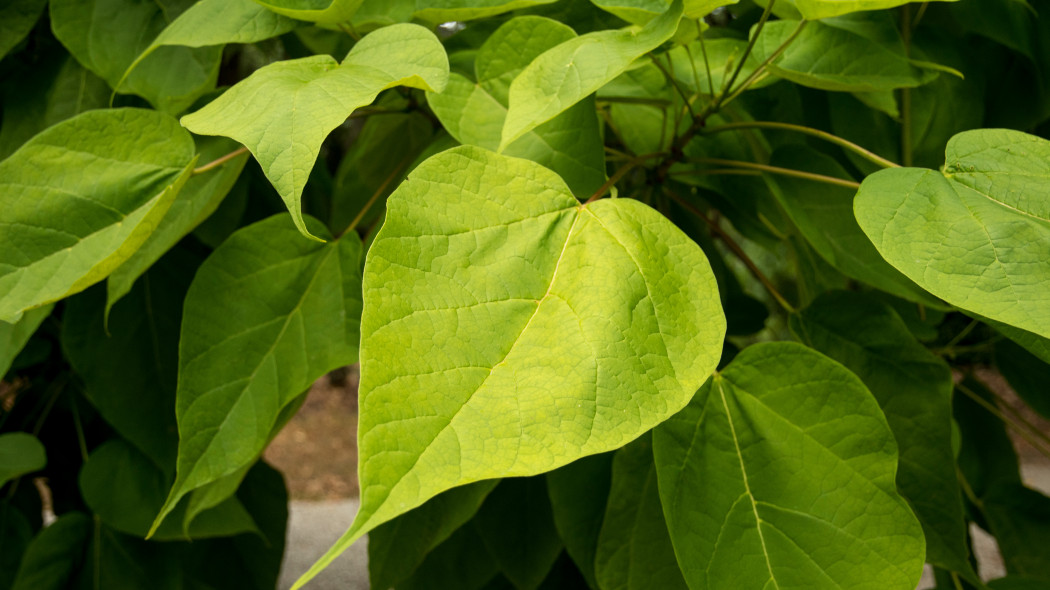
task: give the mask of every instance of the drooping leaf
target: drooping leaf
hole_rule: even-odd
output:
[[[947,365],[913,338],[906,325],[893,310],[870,295],[841,291],[822,295],[799,315],[791,317],[791,328],[803,342],[839,362],[859,376],[875,397],[883,411],[900,450],[900,463],[897,475],[898,488],[914,509],[924,531],[927,545],[927,562],[960,574],[974,583],[980,582],[970,565],[961,492],[958,484],[952,447],[951,403],[952,375]]]
[[[299,24],[295,20],[275,13],[253,0],[202,0],[190,7],[161,31],[145,50],[141,52],[127,68],[122,77],[126,79],[134,68],[160,47],[177,46],[198,48],[212,46],[219,46],[231,43],[252,43],[278,36],[294,29]]]
[[[847,276],[906,299],[934,307],[944,306],[885,261],[858,225],[853,213],[853,201],[856,189],[793,177],[769,174],[765,181],[792,221],[806,239],[827,262]],[[769,159],[774,166],[849,180],[849,174],[833,159],[805,146],[794,145],[778,148]]]
[[[186,493],[235,475],[234,481],[199,503],[204,508],[231,494],[269,440],[284,411],[312,382],[330,370],[357,361],[360,308],[360,242],[353,232],[325,245],[305,239],[287,223],[287,217],[280,214],[239,230],[212,253],[197,273],[186,297],[179,349],[179,375],[176,405],[180,436],[176,480],[156,522],[160,523]],[[311,219],[311,230],[327,236],[323,227]],[[192,503],[187,515],[196,513]]]
[[[855,218],[883,257],[891,264],[929,292],[951,304],[1041,336],[1050,338],[1050,290],[1045,288],[1050,278],[1050,195],[1046,188],[1050,173],[1050,141],[1011,130],[984,130],[961,133],[948,142],[944,172],[911,168],[884,170],[865,178],[854,202]]]
[[[923,530],[894,486],[898,447],[877,403],[859,379],[837,363],[797,343],[779,342],[749,346],[701,389],[689,406],[656,429],[653,446],[665,515],[680,565],[692,588],[779,589],[868,588],[886,590],[913,590],[919,582],[924,560]]]
[[[454,21],[466,21],[485,18],[511,11],[551,3],[558,0],[415,0],[416,4],[414,16],[425,21],[439,23]]]
[[[537,56],[554,46],[575,36],[571,29],[552,20],[540,17],[521,17],[510,20],[494,32],[478,51],[475,63],[477,84],[456,73],[451,74],[447,88],[440,94],[428,93],[428,101],[448,132],[461,143],[497,150],[507,113],[507,96],[511,80]],[[505,155],[529,159],[548,167],[560,175],[578,197],[586,199],[605,182],[605,161],[601,131],[593,100],[585,99],[547,122],[526,133],[503,151]]]
[[[133,0],[52,0],[49,5],[53,33],[82,65],[107,81],[116,92],[138,94],[159,110],[176,114],[188,107],[199,97],[214,88],[217,79],[221,52],[221,47],[166,47],[155,52],[136,67],[126,79],[124,75],[128,68],[158,34],[187,6],[189,2],[144,2]]]
[[[178,339],[184,296],[203,257],[178,249],[167,255],[137,281],[130,293],[113,307],[106,318],[106,295],[100,287],[67,300],[62,320],[62,347],[66,357],[84,383],[84,394],[107,423],[169,475],[174,470],[178,439],[174,408],[178,361]]]
[[[793,4],[805,19],[812,20],[828,18],[857,12],[880,10],[900,6],[917,0],[781,0],[786,4]],[[952,2],[956,0],[939,0]]]
[[[163,503],[170,478],[146,456],[123,440],[116,438],[103,443],[93,451],[78,475],[79,488],[85,503],[107,526],[132,536],[145,537],[156,514]],[[176,511],[171,514],[153,535],[156,540],[202,539],[256,531],[255,523],[242,505],[233,497],[201,514],[190,523],[187,534],[183,533],[183,515]]]
[[[135,281],[154,263],[200,223],[213,213],[233,186],[247,161],[247,154],[243,154],[223,163],[216,169],[200,174],[195,174],[188,179],[155,229],[135,253],[112,273],[107,280],[107,310],[130,291]],[[236,149],[238,144],[224,138],[203,138],[198,141],[198,161],[212,162]]]
[[[20,432],[12,432],[10,433],[0,434],[0,486],[20,476],[42,469],[48,463],[44,447],[36,437],[28,433]]]
[[[376,528],[369,534],[368,561],[370,585],[375,588],[389,588],[408,578],[423,562],[427,555],[473,517],[484,500],[500,480],[488,480],[447,491],[409,512]]]
[[[6,254],[0,265],[0,321],[15,321],[23,311],[61,299],[105,278],[134,253],[156,227],[192,171],[195,159],[192,138],[170,117],[154,111],[135,109],[119,109],[102,111],[89,111],[45,130],[0,164],[0,207],[4,212],[5,231],[0,232],[0,250]]]
[[[84,547],[91,532],[91,518],[80,512],[65,513],[53,523],[39,532],[28,545],[16,575],[12,590],[67,590],[72,577],[84,559]]]
[[[386,221],[368,252],[365,274],[359,438],[362,506],[351,529],[298,583],[303,584],[362,534],[449,488],[484,479],[543,473],[584,456],[614,449],[652,427],[685,404],[716,364],[725,328],[714,279],[702,251],[663,217],[635,200],[601,200],[582,208],[559,177],[537,164],[466,146],[441,153],[420,165],[389,199]],[[442,213],[430,215],[438,202]]]
[[[260,69],[199,111],[183,117],[182,123],[196,134],[228,136],[246,145],[260,163],[265,173],[285,202],[297,227],[308,237],[300,206],[303,189],[325,137],[357,108],[370,104],[383,89],[401,85],[435,91],[444,89],[448,74],[448,63],[443,47],[432,33],[417,25],[404,24],[386,27],[368,35],[356,45],[340,65],[331,56],[321,55],[274,63]]]
[[[472,521],[487,550],[504,575],[520,590],[534,590],[540,587],[564,546],[555,527],[544,479],[537,477],[504,479],[487,497]]]
[[[509,109],[501,136],[500,149],[505,148],[527,132],[546,122],[600,88],[627,70],[633,61],[668,40],[675,32],[682,15],[682,0],[675,0],[667,10],[640,30],[601,31],[570,39],[545,52],[535,59],[515,78],[510,87],[508,98]]]
[[[658,490],[657,473],[653,458],[651,437],[646,435],[614,453],[612,469],[612,484],[598,542],[595,560],[595,571],[599,586],[604,590],[641,590],[647,588],[686,589],[686,584],[675,558],[667,527],[661,509],[661,498]]]
[[[909,60],[902,47],[896,48],[893,44],[870,38],[855,29],[811,21],[782,54],[768,66],[772,74],[804,86],[833,91],[870,92],[918,86],[930,80],[935,74],[916,66]],[[779,20],[766,23],[759,36],[754,48],[757,59],[764,60],[770,57],[793,33],[799,25],[797,21]]]
[[[20,320],[14,323],[0,322],[0,379],[4,376],[15,359],[40,325],[50,314],[53,305],[47,305],[26,312]]]
[[[317,23],[325,25],[335,25],[349,21],[362,3],[362,0],[253,0],[273,12],[293,19]]]
[[[46,6],[48,0],[8,0],[0,9],[0,60],[24,39],[32,29]]]
[[[601,526],[605,512],[611,484],[613,453],[605,453],[582,458],[547,474],[547,483],[555,524],[568,552],[591,588],[598,589],[595,572],[595,559]]]

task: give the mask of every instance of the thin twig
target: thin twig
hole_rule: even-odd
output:
[[[1022,426],[1010,417],[1005,414],[993,404],[989,402],[960,382],[954,387],[1001,421],[1016,432],[1037,450],[1046,457],[1050,459],[1050,438],[1037,430],[1032,431]]]
[[[846,139],[818,129],[787,123],[759,121],[743,121],[741,122],[731,123],[710,127],[703,129],[702,134],[713,134],[738,129],[759,128],[774,129],[797,132],[819,138],[843,147],[870,161],[886,168],[900,167],[900,165],[882,157]]]
[[[859,188],[860,184],[855,181],[837,178],[825,175],[743,161],[714,158],[688,158],[688,162],[704,164],[710,164],[734,167],[805,179],[849,188],[854,190]]]
[[[647,160],[662,156],[664,152],[656,152],[639,156],[633,158],[621,167],[604,183],[600,186],[584,204],[587,205],[600,198],[631,170]]]
[[[354,230],[370,209],[387,188],[401,173],[409,164],[411,158],[406,158],[383,181],[363,207],[347,227],[339,235],[337,239],[349,232]]]
[[[808,23],[807,19],[800,20],[796,28],[786,40],[771,54],[735,89],[730,91],[730,95],[721,102],[721,106],[730,103],[749,87],[765,74],[767,67],[775,60],[792,44]]]
[[[696,23],[701,51],[703,55],[705,68],[708,81],[709,91],[709,96],[714,97],[713,78],[711,72],[710,64],[706,50],[702,28],[700,24],[700,20],[697,20]],[[700,90],[698,85],[698,91]]]
[[[654,64],[663,74],[670,84],[680,96],[689,112],[691,116],[695,116],[692,110],[691,103],[689,97],[681,87],[670,71],[665,66],[661,64],[657,56],[651,55],[651,60]],[[668,55],[668,60],[670,63],[670,55]]]
[[[670,198],[705,222],[715,234],[719,236],[730,250],[745,264],[751,272],[763,285],[775,300],[789,313],[793,314],[797,311],[778,291],[771,282],[733,238],[714,221],[707,216],[698,208],[665,186],[663,191]]]
[[[248,152],[248,148],[243,146],[213,161],[194,169],[191,175],[197,175],[205,173],[219,167],[233,159]]]

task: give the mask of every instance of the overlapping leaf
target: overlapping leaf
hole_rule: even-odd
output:
[[[278,36],[295,28],[298,24],[295,20],[275,13],[253,0],[202,0],[190,7],[166,27],[128,67],[121,79],[125,79],[136,66],[159,48],[167,46],[202,47],[224,45],[230,43],[252,43]]]
[[[853,211],[854,189],[821,182],[785,176],[767,175],[766,181],[775,196],[803,236],[826,261],[845,275],[909,300],[936,307],[944,304],[925,292],[883,259],[857,224]],[[778,149],[771,157],[771,165],[836,178],[848,179],[848,173],[831,158],[806,147],[794,145]]]
[[[48,0],[10,0],[0,7],[0,60],[23,39],[30,32],[46,6]]]
[[[501,133],[507,114],[507,99],[511,82],[534,58],[550,48],[576,36],[571,29],[552,20],[540,17],[519,17],[510,21],[495,31],[478,51],[475,60],[477,84],[456,73],[451,73],[448,87],[440,94],[428,93],[428,101],[448,132],[462,143],[494,150],[499,146]],[[506,155],[530,159],[551,169],[560,175],[578,197],[587,198],[605,182],[605,163],[602,136],[593,100],[585,99],[549,121],[530,131],[504,149]]]
[[[916,0],[781,0],[795,5],[805,19],[814,20],[838,16],[846,14],[864,11],[871,11],[891,8],[907,4]],[[956,0],[940,0],[952,2]]]
[[[454,21],[466,21],[490,17],[507,12],[539,5],[549,4],[557,0],[415,0],[416,4],[415,17],[431,22],[438,23]]]
[[[500,480],[488,480],[444,492],[421,506],[401,516],[374,529],[369,535],[369,578],[371,586],[377,588],[389,588],[409,577],[423,562],[427,555],[473,517],[485,499]]]
[[[328,25],[337,25],[349,21],[362,3],[362,0],[253,0],[275,13],[294,19]]]
[[[545,52],[535,59],[515,78],[510,87],[508,100],[509,108],[499,147],[503,150],[524,134],[556,116],[626,71],[633,61],[668,40],[675,32],[682,15],[682,0],[675,0],[666,11],[639,30],[601,31],[580,36],[564,42]]]
[[[769,71],[773,74],[804,86],[833,91],[870,92],[906,87],[916,87],[930,80],[935,74],[914,65],[905,54],[902,46],[898,47],[882,39],[868,37],[866,29],[849,26],[834,26],[820,22],[808,23],[782,55],[770,64]],[[765,24],[756,42],[754,50],[756,57],[761,60],[771,57],[778,48],[787,41],[799,25],[797,21],[779,20]]]
[[[595,560],[601,527],[610,491],[612,471],[613,452],[583,458],[547,474],[547,486],[556,527],[568,553],[591,588],[598,588],[595,571]]]
[[[150,102],[155,108],[175,114],[190,106],[198,97],[215,87],[221,55],[221,48],[166,47],[154,53],[125,78],[125,73],[136,58],[165,27],[189,3],[183,2],[140,2],[132,0],[55,0],[50,3],[51,24],[55,35],[82,65],[104,79],[116,92],[137,94]]]
[[[914,590],[922,571],[924,551],[921,528],[894,485],[898,447],[878,405],[860,380],[845,368],[814,351],[792,342],[757,344],[743,350],[722,372],[702,387],[688,407],[656,429],[653,444],[662,503],[678,561],[691,589],[833,589]]]
[[[50,314],[53,306],[49,305],[31,310],[23,315],[21,319],[14,323],[0,322],[0,379],[4,376],[19,353],[39,326]]]
[[[196,160],[192,138],[171,117],[155,111],[132,109],[87,112],[45,130],[0,164],[0,209],[5,210],[4,231],[0,232],[0,250],[6,254],[0,265],[0,321],[15,321],[23,311],[66,297],[102,280],[129,258],[156,228],[190,174]]]
[[[134,254],[111,274],[107,281],[107,309],[131,290],[133,283],[168,250],[214,212],[235,183],[247,160],[246,154],[225,162],[209,172],[189,178],[154,231]],[[236,144],[224,138],[205,138],[198,141],[198,161],[212,162],[236,149]]]
[[[892,265],[928,291],[954,305],[1046,338],[1050,336],[1050,251],[1050,141],[1010,130],[981,130],[958,134],[948,143],[944,171],[909,168],[884,170],[865,178],[854,203],[856,219],[882,256]]]
[[[791,329],[808,345],[846,366],[864,381],[882,408],[900,450],[900,466],[897,476],[898,488],[915,510],[926,537],[928,562],[962,575],[976,584],[979,580],[970,565],[962,500],[957,478],[952,447],[951,401],[952,379],[948,365],[915,340],[904,323],[891,308],[861,293],[833,292],[820,297],[802,313],[791,318]]]
[[[675,559],[667,526],[664,520],[657,480],[657,471],[653,458],[651,437],[648,435],[615,452],[612,469],[612,484],[595,555],[595,569],[599,587],[603,590],[641,590],[652,588],[675,590],[688,588]]]
[[[448,78],[448,63],[443,47],[434,35],[420,26],[404,24],[387,27],[370,34],[357,44],[340,65],[327,54],[275,63],[260,69],[199,111],[183,117],[182,123],[196,134],[228,136],[246,145],[254,155],[286,204],[297,227],[306,235],[310,235],[303,220],[300,203],[302,192],[325,137],[359,107],[370,104],[382,89],[403,85],[434,91],[443,90]]]
[[[180,437],[176,480],[156,522],[161,522],[185,494],[213,483],[218,487],[203,489],[204,498],[192,499],[186,514],[192,515],[233,493],[244,474],[268,442],[285,408],[316,379],[334,368],[357,361],[360,302],[360,240],[352,233],[325,245],[305,239],[287,223],[287,216],[278,215],[241,229],[215,250],[196,274],[185,301],[179,352],[179,376],[176,405]],[[321,224],[310,220],[311,230],[327,236]]]
[[[304,583],[363,533],[450,488],[483,479],[542,473],[587,455],[614,449],[651,428],[684,405],[717,363],[725,326],[711,269],[699,248],[662,216],[635,200],[602,200],[582,208],[559,177],[537,164],[466,146],[441,153],[420,165],[389,199],[386,222],[369,251],[365,272],[359,440],[362,507],[349,532],[299,582]]]

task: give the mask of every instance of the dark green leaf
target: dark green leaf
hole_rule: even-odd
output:
[[[865,588],[912,590],[917,586],[923,567],[924,545],[921,527],[896,489],[897,446],[878,404],[860,380],[841,365],[808,348],[795,343],[781,342],[749,346],[700,390],[688,406],[654,431],[654,450],[662,500],[670,534],[686,578],[696,588],[768,589]]]
[[[47,463],[45,448],[37,438],[29,433],[14,432],[10,433],[0,434],[0,486],[20,476],[42,469]]]
[[[614,453],[611,487],[598,541],[595,559],[595,573],[599,586],[604,590],[638,590],[657,588],[671,590],[688,588],[675,558],[667,526],[664,520],[657,480],[657,470],[653,460],[651,436],[646,435]]]
[[[578,460],[547,474],[547,486],[555,524],[568,552],[591,588],[598,589],[595,573],[595,560],[601,527],[611,486],[613,453],[603,453]]]
[[[0,9],[0,59],[6,56],[9,51],[19,44],[26,35],[30,32],[46,6],[48,0],[8,0]]]
[[[16,575],[12,590],[67,590],[74,574],[84,561],[86,545],[90,536],[92,528],[92,519],[79,511],[65,514],[49,526],[43,529],[28,545]]]
[[[5,375],[15,359],[43,321],[51,314],[53,304],[27,311],[20,320],[14,323],[0,322],[0,379]]]
[[[563,545],[554,524],[553,517],[544,479],[540,477],[503,479],[485,499],[473,520],[473,524],[489,553],[504,575],[520,590],[532,590],[539,587],[562,550]]]

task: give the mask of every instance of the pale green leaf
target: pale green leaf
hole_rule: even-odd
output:
[[[841,365],[800,344],[781,342],[754,345],[743,350],[727,367],[702,387],[688,407],[656,429],[653,444],[664,511],[680,565],[691,588],[749,590],[782,589],[914,590],[925,562],[922,528],[896,490],[897,446],[879,406],[861,381]]]
[[[918,1],[919,0],[780,0],[783,2],[795,5],[804,18],[811,20],[833,17],[856,12],[881,10],[891,8]],[[939,0],[952,2],[956,0]]]
[[[176,407],[180,436],[176,480],[156,522],[160,522],[186,494],[213,483],[219,486],[191,503],[188,515],[211,506],[236,489],[237,483],[268,442],[285,409],[316,379],[332,369],[357,361],[360,303],[360,242],[353,232],[327,245],[305,239],[288,223],[286,215],[278,215],[239,230],[212,253],[196,274],[185,300],[179,352],[179,374]],[[328,235],[320,224],[310,219],[311,230]]]
[[[587,455],[611,450],[638,436],[682,407],[714,369],[726,328],[713,275],[701,250],[664,217],[637,201],[611,198],[582,207],[558,176],[534,163],[466,146],[440,153],[420,165],[389,199],[386,221],[368,252],[365,271],[359,439],[362,506],[351,529],[298,583],[307,581],[362,534],[451,487],[485,479],[543,473]]]
[[[30,434],[21,432],[0,434],[0,486],[15,478],[41,469],[46,465],[47,461],[44,447],[36,437]]]
[[[545,4],[549,4],[558,0],[416,0],[416,7],[414,16],[428,22],[439,23],[454,21],[466,21],[490,17],[507,12]]]
[[[32,29],[46,6],[48,0],[8,0],[0,9],[0,59],[6,56],[8,52],[20,43]]]
[[[927,544],[927,562],[961,574],[974,583],[980,582],[970,565],[961,492],[958,484],[951,441],[952,418],[951,409],[952,376],[947,364],[914,339],[904,322],[893,310],[870,295],[841,291],[824,294],[798,315],[791,316],[791,330],[806,344],[836,360],[859,376],[875,397],[883,411],[900,450],[900,465],[897,475],[897,483],[902,495],[909,501],[923,527]]]
[[[645,590],[651,588],[675,590],[688,588],[676,560],[661,507],[661,498],[658,490],[657,471],[653,458],[651,435],[647,435],[616,452],[612,467],[612,484],[598,542],[594,569],[601,590]]]
[[[79,488],[85,503],[106,525],[120,531],[140,538],[146,535],[157,512],[163,503],[170,479],[148,458],[122,439],[113,438],[94,449],[78,475]],[[188,535],[184,536],[181,510],[174,511],[152,537],[157,540],[201,539],[257,531],[254,521],[237,498],[229,498],[226,502],[200,515],[189,528]]]
[[[726,38],[704,39],[702,45],[698,40],[685,45],[676,46],[656,59],[671,71],[676,81],[694,94],[701,93],[708,95],[717,94],[728,81],[728,79],[740,64],[739,61],[745,54],[747,42],[740,39]],[[749,52],[736,82],[741,82],[749,77],[761,63],[756,53]],[[754,84],[749,88],[759,88],[774,82],[776,78],[767,78]]]
[[[633,61],[667,41],[675,32],[682,15],[682,0],[675,0],[665,12],[641,29],[601,31],[580,36],[564,42],[545,52],[531,62],[512,82],[509,93],[509,111],[502,133],[500,147],[505,148],[526,133],[552,118],[597,90],[627,70]]]
[[[278,36],[294,29],[299,24],[295,20],[275,13],[252,0],[202,0],[189,8],[167,26],[127,68],[121,79],[126,79],[136,66],[160,47],[169,46],[200,47],[217,46],[232,43],[252,43]]]
[[[561,43],[568,41],[577,36],[571,28],[552,19],[536,16],[523,16],[511,19],[493,32],[479,48],[475,57],[474,69],[477,82],[502,105],[507,106],[510,88],[514,78],[538,56]]]
[[[484,500],[500,481],[489,480],[450,490],[435,497],[426,503],[376,528],[369,534],[368,553],[369,582],[373,588],[389,588],[408,578],[423,562],[427,555],[473,517]]]
[[[880,39],[873,39],[865,35],[868,31],[842,26],[834,26],[820,22],[812,22],[807,24],[785,51],[769,65],[770,73],[801,85],[825,90],[857,92],[872,92],[918,86],[931,80],[937,73],[914,66],[902,48]],[[760,33],[754,48],[756,59],[765,60],[790,38],[799,25],[797,21],[780,20],[767,23]]]
[[[17,322],[11,323],[0,321],[0,379],[5,375],[13,362],[42,322],[50,315],[53,305],[48,305],[26,312]]]
[[[155,111],[133,109],[89,111],[45,130],[0,164],[0,209],[5,230],[0,233],[0,250],[6,254],[0,265],[0,322],[13,320],[25,310],[62,299],[103,279],[130,257],[155,229],[191,173],[195,160],[193,140],[171,117]]]
[[[566,181],[575,196],[586,199],[605,182],[605,158],[599,120],[593,99],[585,99],[547,122],[526,133],[504,150],[505,155],[532,160],[558,173]],[[456,73],[451,73],[447,88],[440,94],[428,93],[428,102],[448,132],[461,143],[496,150],[508,109],[481,86]]]
[[[324,25],[336,25],[349,21],[353,16],[362,3],[362,0],[253,0],[275,13],[298,20],[318,23]]]
[[[201,174],[195,174],[189,178],[154,231],[134,254],[111,274],[107,281],[107,309],[111,308],[114,303],[130,291],[134,282],[167,251],[215,211],[226,195],[232,188],[247,161],[247,153],[225,162],[217,168]],[[203,138],[198,141],[198,161],[211,162],[233,151],[239,146],[226,138]]]
[[[944,306],[885,261],[858,225],[853,214],[853,200],[856,193],[855,189],[799,178],[770,174],[765,176],[767,184],[802,235],[829,264],[847,276],[911,301],[934,307]],[[778,149],[772,156],[770,162],[774,166],[849,180],[849,174],[833,159],[805,146],[789,145]]]
[[[51,0],[50,5],[51,24],[55,35],[82,65],[104,79],[116,92],[138,94],[159,110],[175,114],[190,106],[198,97],[214,88],[218,76],[221,48],[166,47],[153,53],[125,79],[124,74],[135,59],[185,6],[185,2],[146,2],[131,0]]]
[[[1050,337],[1050,243],[1050,141],[1011,130],[982,130],[961,133],[948,142],[944,172],[913,168],[888,169],[866,177],[854,202],[855,217],[882,256],[891,264],[929,292],[955,306],[1045,337]]]
[[[303,190],[324,139],[356,109],[370,104],[382,90],[399,85],[437,91],[444,89],[448,75],[448,64],[444,48],[432,33],[418,25],[402,24],[379,29],[356,44],[341,65],[328,55],[321,55],[274,63],[260,69],[199,111],[183,117],[182,123],[196,134],[227,136],[241,142],[251,150],[287,206],[297,227],[308,236],[300,205]]]

